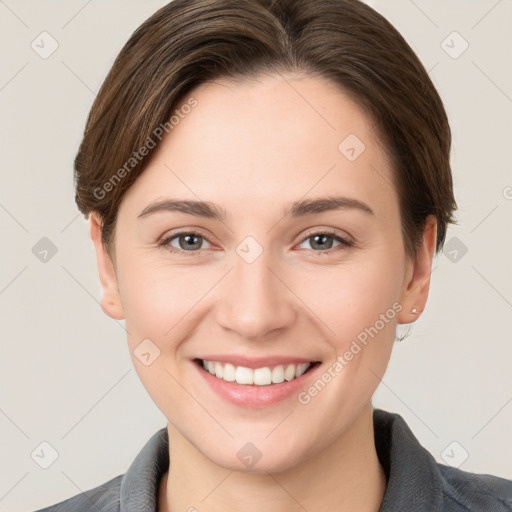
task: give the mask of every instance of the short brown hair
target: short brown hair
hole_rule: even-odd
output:
[[[159,126],[167,126],[175,108],[196,85],[221,78],[251,78],[262,72],[301,72],[326,77],[336,84],[370,114],[393,163],[393,179],[399,198],[403,237],[406,253],[414,257],[421,241],[427,215],[433,214],[438,220],[436,252],[443,246],[448,223],[455,223],[452,214],[457,208],[453,193],[450,163],[451,132],[444,106],[425,68],[401,35],[384,17],[359,0],[175,0],[156,12],[134,32],[117,57],[91,108],[82,142],[75,160],[76,203],[83,215],[98,211],[103,223],[102,238],[107,248],[111,239],[119,206],[125,193],[149,163],[151,154],[143,158],[134,158]]]

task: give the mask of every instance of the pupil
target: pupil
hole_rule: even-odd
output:
[[[190,240],[201,238],[196,235],[190,234],[192,235],[185,235],[181,238],[183,238],[186,240],[184,249],[185,248],[195,248],[193,246],[198,244],[198,242],[194,243],[193,240],[191,243]]]
[[[326,245],[325,239],[328,238],[332,238],[328,235],[322,234],[320,235],[316,235],[313,237],[315,240],[315,244],[317,243],[317,239],[325,240],[322,242],[320,242],[320,245]],[[331,244],[326,244],[329,246],[327,247],[323,247],[324,249],[327,248],[327,249],[332,247],[332,241],[331,239]]]

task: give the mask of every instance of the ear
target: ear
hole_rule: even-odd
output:
[[[90,229],[90,235],[95,247],[98,270],[103,293],[100,303],[104,313],[114,319],[120,320],[124,319],[123,309],[121,299],[119,292],[117,278],[113,262],[102,240],[102,221],[99,215],[95,211],[89,215]]]
[[[434,258],[437,236],[437,220],[433,215],[429,215],[426,220],[425,227],[423,235],[422,244],[418,249],[417,257],[414,261],[410,261],[404,288],[400,302],[403,308],[397,317],[398,323],[404,324],[411,323],[418,319],[425,308],[428,297],[431,275],[433,258]],[[415,308],[416,313],[412,312]]]

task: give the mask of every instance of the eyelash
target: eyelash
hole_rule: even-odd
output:
[[[208,241],[208,239],[200,233],[193,231],[181,231],[173,234],[161,240],[158,245],[172,253],[179,254],[185,256],[194,256],[201,252],[201,250],[195,251],[185,251],[181,249],[178,249],[169,245],[172,240],[184,235],[193,235]],[[329,255],[330,251],[334,251],[340,247],[349,248],[355,245],[353,241],[343,237],[331,230],[324,230],[310,233],[302,239],[299,245],[305,241],[318,235],[326,235],[340,242],[340,246],[330,249],[315,251],[314,252],[320,255]]]

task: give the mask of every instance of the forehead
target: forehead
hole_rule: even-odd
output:
[[[315,76],[292,74],[274,74],[241,81],[221,80],[200,85],[189,94],[182,105],[192,97],[197,103],[194,108],[183,110],[177,122],[159,145],[151,162],[127,195],[146,202],[167,194],[174,197],[209,200],[221,203],[227,210],[249,204],[276,207],[276,201],[287,203],[307,196],[338,192],[375,205],[376,209],[389,207],[386,203],[398,201],[392,182],[391,167],[386,150],[376,133],[373,120],[350,97],[329,80]]]

